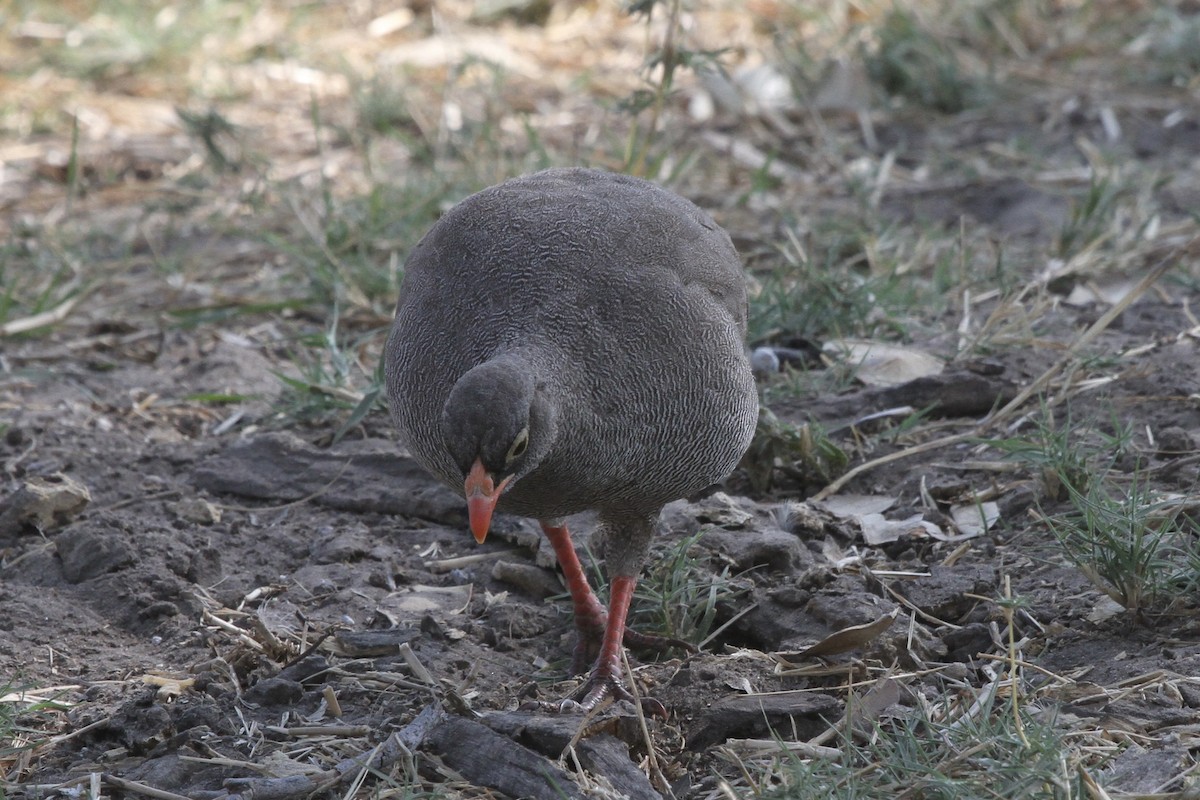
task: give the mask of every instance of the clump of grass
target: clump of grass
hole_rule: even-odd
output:
[[[783,365],[779,373],[770,377],[760,388],[760,405],[768,408],[782,400],[802,398],[813,398],[840,393],[851,389],[855,384],[855,365],[842,361],[835,361],[827,365],[818,364],[810,367],[803,366]]]
[[[1085,492],[1068,485],[1073,510],[1046,518],[1046,522],[1070,560],[1094,584],[1120,605],[1141,617],[1186,602],[1194,602],[1200,589],[1200,529],[1186,513],[1180,501],[1150,490],[1136,476],[1129,489],[1121,489],[1102,481],[1092,482]]]
[[[987,441],[991,445],[1036,469],[1048,499],[1069,503],[1068,509],[1043,517],[1066,556],[1092,583],[1125,608],[1140,616],[1163,611],[1182,602],[1193,602],[1200,587],[1200,531],[1179,500],[1148,489],[1136,466],[1130,475],[1115,469],[1118,463],[1136,459],[1132,446],[1132,428],[1114,419],[1107,431],[1094,424],[1071,423],[1055,426],[1049,410],[1044,407],[1030,436]]]
[[[69,709],[58,698],[11,681],[0,682],[0,799],[5,797],[5,780],[20,778],[9,773],[10,767],[28,751],[46,739],[45,731],[53,728],[54,716]]]
[[[782,484],[794,485],[802,489],[826,485],[846,469],[849,459],[845,451],[829,438],[820,426],[812,422],[796,425],[780,419],[765,406],[760,408],[759,420],[754,437],[739,466],[754,492],[766,493]]]
[[[1120,182],[1109,175],[1093,177],[1085,194],[1071,205],[1070,215],[1058,234],[1055,246],[1058,256],[1065,259],[1112,235],[1115,219],[1122,200],[1127,192]]]
[[[1181,87],[1193,86],[1196,79],[1200,74],[1200,49],[1195,45],[1200,39],[1200,16],[1164,5],[1154,10],[1147,23],[1144,31],[1123,49],[1127,55],[1140,56],[1137,61],[1139,67],[1146,70],[1145,78],[1152,82]]]
[[[950,691],[939,700],[922,702],[865,732],[862,737],[845,736],[839,744],[840,759],[804,761],[795,756],[773,771],[777,786],[762,793],[763,797],[796,800],[894,800],[898,798],[925,798],[929,800],[991,800],[1002,797],[1032,797],[1056,800],[1087,796],[1081,776],[1072,762],[1077,761],[1050,714],[1036,714],[1020,707],[1015,714],[1009,702],[998,700],[995,692],[985,695],[972,713],[960,713],[963,697]]]
[[[32,231],[15,235],[0,247],[0,335],[22,333],[47,328],[62,320],[86,290],[85,274],[78,260],[51,237]]]
[[[387,314],[396,297],[400,276],[400,253],[407,253],[437,216],[440,206],[454,189],[431,171],[422,169],[407,174],[403,180],[372,180],[365,192],[347,197],[337,196],[330,181],[322,174],[318,193],[295,191],[295,187],[285,187],[284,194],[304,235],[292,230],[269,234],[272,245],[291,256],[293,264],[308,282],[310,302],[321,307],[363,308],[377,315]],[[319,108],[314,101],[310,109],[313,128],[319,132],[323,125]]]
[[[1013,624],[1026,601],[1012,593],[1011,582],[1006,576],[1002,593],[995,601],[1004,629],[993,641],[1004,653],[1004,669],[982,668],[988,679],[982,686],[936,675],[916,686],[904,678],[884,675],[863,695],[849,687],[845,716],[829,733],[836,736],[835,748],[812,747],[825,736],[796,748],[785,746],[767,763],[741,764],[741,772],[757,797],[796,800],[918,800],[994,800],[998,798],[1038,798],[1042,800],[1070,800],[1096,793],[1097,781],[1089,772],[1102,758],[1074,732],[1026,676],[1022,644]]]
[[[354,94],[358,125],[363,129],[380,135],[397,136],[409,142],[409,136],[416,128],[416,121],[410,108],[411,100],[403,82],[390,80],[381,76],[376,76],[371,79],[357,84]]]
[[[785,335],[817,340],[827,336],[884,336],[895,338],[905,334],[904,320],[921,298],[921,280],[911,274],[901,274],[900,258],[885,261],[884,250],[899,244],[890,241],[882,247],[880,237],[865,230],[841,227],[814,234],[812,247],[806,246],[793,231],[779,250],[779,259],[772,271],[756,273],[758,287],[750,299],[748,327],[751,342],[773,341]]]
[[[236,173],[242,169],[245,158],[238,128],[214,107],[209,107],[202,111],[193,111],[177,106],[176,114],[188,135],[199,141],[205,153],[208,165],[217,173],[231,172]]]
[[[65,29],[64,46],[44,46],[30,62],[30,71],[40,61],[65,74],[98,81],[117,80],[140,74],[168,75],[186,73],[185,64],[198,49],[196,45],[211,32],[220,31],[226,41],[237,40],[229,31],[242,29],[252,18],[259,5],[219,0],[195,4],[170,3],[165,0],[138,3],[131,0],[110,0],[102,3],[74,4],[17,4],[25,18],[61,24]]]
[[[712,631],[719,604],[731,602],[744,592],[729,574],[728,566],[715,574],[692,555],[691,550],[703,535],[702,531],[675,544],[661,559],[652,559],[653,570],[638,583],[630,613],[632,619],[642,624],[641,629],[700,645]]]
[[[680,639],[698,646],[706,640],[712,631],[719,605],[733,602],[747,590],[729,572],[727,566],[716,575],[691,552],[705,532],[701,531],[672,545],[659,557],[648,559],[653,569],[638,581],[628,614],[629,624],[640,632]],[[586,563],[591,563],[589,582],[600,602],[607,607],[609,596],[609,582],[590,547],[585,547]],[[569,597],[565,593],[558,598]]]
[[[981,77],[973,74],[967,62],[946,36],[932,30],[912,11],[896,6],[886,14],[875,31],[876,45],[863,54],[870,78],[890,95],[900,97],[921,107],[947,113],[956,113],[980,104],[987,98],[986,85]]]
[[[1044,404],[1040,414],[1034,418],[1033,428],[1028,435],[984,440],[986,444],[999,450],[1013,460],[1023,462],[1035,470],[1045,496],[1053,500],[1067,500],[1071,491],[1086,493],[1094,476],[1101,474],[1118,454],[1113,452],[1112,447],[1119,444],[1119,439],[1108,438],[1103,452],[1093,436],[1096,432],[1093,427],[1068,422],[1061,426],[1055,424],[1053,412]]]
[[[810,272],[805,269],[798,273],[781,270],[760,278],[758,293],[751,299],[749,324],[751,341],[770,341],[784,334],[810,338],[832,334],[847,334],[862,327],[862,322],[874,298],[865,279],[852,273],[827,272],[820,280],[809,280]]]
[[[337,441],[356,425],[377,405],[382,405],[384,379],[381,361],[372,369],[363,365],[358,355],[359,343],[344,344],[338,332],[338,318],[336,307],[330,327],[320,335],[303,338],[300,343],[303,347],[294,362],[299,370],[297,375],[276,374],[285,387],[276,404],[277,421],[284,424],[324,425],[341,418],[339,427],[331,439]]]
[[[662,119],[668,99],[673,95],[677,75],[683,70],[701,71],[719,69],[720,50],[698,50],[687,47],[683,41],[682,0],[635,0],[626,5],[626,14],[641,16],[649,30],[656,7],[663,7],[666,15],[664,32],[661,39],[648,54],[643,69],[644,86],[623,101],[620,107],[635,118],[626,145],[624,161],[625,171],[636,176],[658,177],[667,158],[659,146]]]

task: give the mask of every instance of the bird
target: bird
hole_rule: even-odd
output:
[[[632,700],[621,664],[622,646],[683,643],[626,629],[628,609],[665,503],[697,494],[729,477],[751,442],[758,414],[758,396],[746,351],[747,301],[745,273],[728,233],[693,202],[642,178],[591,168],[551,168],[508,180],[465,198],[439,218],[404,261],[396,312],[383,354],[389,407],[400,442],[418,463],[465,498],[470,530],[482,545],[496,510],[537,520],[553,548],[572,600],[577,636],[572,671],[589,675],[555,710],[592,710],[608,700]],[[567,527],[568,516],[595,511],[611,598],[606,610],[590,587]]]

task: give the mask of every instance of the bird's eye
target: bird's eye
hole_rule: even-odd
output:
[[[528,428],[526,427],[516,436],[506,455],[506,464],[510,464],[525,453],[528,445]]]

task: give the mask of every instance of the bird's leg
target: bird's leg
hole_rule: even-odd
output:
[[[563,572],[573,603],[573,611],[577,634],[577,642],[572,659],[571,672],[577,674],[585,672],[600,648],[600,643],[607,626],[607,617],[603,607],[589,585],[565,524],[553,525],[542,521],[541,525],[554,550],[558,562]]]
[[[635,698],[624,684],[621,657],[623,641],[628,632],[624,624],[636,582],[635,577],[617,576],[611,582],[611,602],[603,624],[599,654],[585,683],[569,698],[558,703],[534,703],[529,707],[552,711],[591,711],[607,698],[635,702]],[[572,591],[576,609],[585,608],[589,613],[598,609],[603,616],[604,611],[584,580],[576,558],[571,562],[576,569],[563,569],[568,575],[576,574],[588,596],[581,597]],[[640,699],[644,712],[667,719],[668,715],[662,703],[652,698]],[[582,634],[575,653],[576,661],[586,644]]]
[[[563,708],[570,708],[577,704],[582,711],[590,711],[608,697],[633,701],[633,697],[622,681],[621,653],[625,631],[625,621],[636,582],[635,578],[624,576],[612,577],[610,588],[610,604],[599,653],[588,678],[569,701],[564,701]]]
[[[677,639],[639,634],[626,628],[626,619],[636,583],[635,575],[611,573],[610,604],[607,613],[591,589],[565,524],[540,523],[554,550],[572,598],[578,638],[572,661],[572,674],[584,672],[591,662],[592,668],[589,677],[572,698],[558,705],[538,704],[543,708],[592,710],[607,698],[633,701],[633,696],[624,685],[621,658],[622,644],[661,649],[675,645],[696,653],[696,647]],[[643,697],[641,703],[645,712],[667,718],[666,709],[658,700]],[[644,554],[638,554],[638,562]]]
[[[555,552],[557,561],[562,569],[573,603],[573,611],[578,637],[571,664],[571,674],[579,674],[586,671],[600,652],[609,616],[591,589],[565,523],[557,526],[542,521],[541,525]],[[626,627],[622,616],[623,643],[628,646],[661,652],[671,647],[677,647],[693,653],[698,649],[688,642],[674,638],[643,634]],[[633,586],[629,590],[632,597]]]
[[[629,632],[624,625],[637,579],[629,576],[615,576],[611,579],[608,623],[605,628],[599,655],[588,678],[573,696],[558,705],[558,710],[581,710],[585,712],[592,710],[607,698],[637,702],[624,683],[621,662],[622,645]],[[658,700],[642,696],[640,703],[644,713],[658,716],[665,720],[668,716],[665,706]]]

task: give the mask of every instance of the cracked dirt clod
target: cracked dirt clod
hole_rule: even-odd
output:
[[[43,531],[64,526],[83,512],[93,498],[87,486],[62,473],[56,473],[46,476],[28,478],[20,488],[0,503],[0,535],[13,535],[26,528],[36,531]]]

